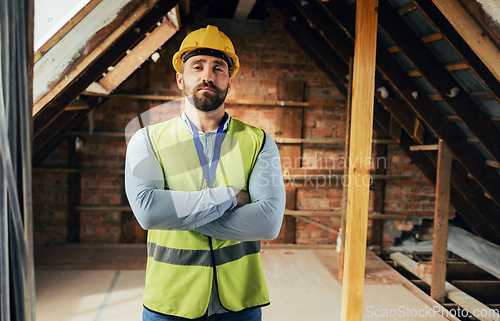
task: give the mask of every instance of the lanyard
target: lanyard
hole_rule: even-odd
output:
[[[199,136],[198,131],[194,124],[189,119],[191,126],[193,135],[193,139],[197,153],[202,169],[204,177],[208,187],[211,187],[215,174],[220,157],[220,153],[223,137],[223,131],[225,122],[227,118],[227,112],[223,118],[222,123],[218,129],[216,135],[216,139],[213,158],[209,167],[205,156],[203,150],[203,146],[200,140]]]

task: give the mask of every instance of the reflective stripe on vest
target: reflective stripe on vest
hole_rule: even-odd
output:
[[[208,237],[193,230],[188,231],[172,230],[149,230],[148,235],[148,261],[146,273],[146,284],[144,292],[144,304],[148,309],[164,314],[193,319],[201,317],[207,310],[214,278],[217,284],[218,297],[223,307],[230,311],[239,311],[249,308],[269,304],[269,297],[260,259],[260,241],[240,242],[227,241]],[[196,191],[207,187],[190,131],[181,118],[175,119],[148,127],[149,138],[164,172],[165,188],[184,191]],[[212,187],[229,186],[247,191],[249,177],[264,142],[264,134],[262,130],[245,124],[235,119],[231,119],[221,147],[220,160],[212,183]]]
[[[153,258],[155,262],[159,262],[176,265],[213,267],[212,259],[213,261],[214,258],[216,266],[221,265],[238,260],[248,255],[255,254],[260,252],[260,242],[241,242],[236,244],[213,250],[213,258],[210,250],[190,250],[171,248],[151,243],[147,243],[148,256]]]

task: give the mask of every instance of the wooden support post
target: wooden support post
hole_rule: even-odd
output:
[[[370,176],[373,123],[373,110],[375,86],[375,79],[377,31],[377,12],[378,0],[356,1],[356,34],[353,73],[353,87],[350,140],[348,196],[345,251],[341,317],[341,321],[361,321],[363,312],[363,295],[366,248]]]
[[[373,205],[373,211],[377,213],[384,213],[385,185],[385,180],[381,179],[382,180],[374,180],[373,183],[374,196]],[[387,153],[387,146],[382,144],[376,145],[375,160],[375,175],[386,175]],[[371,231],[370,236],[369,245],[374,245],[383,246],[383,233],[384,221],[380,219],[377,219],[372,221]]]
[[[147,233],[139,224],[133,215],[131,214],[129,209],[125,209],[121,214],[121,224],[120,243],[145,243],[147,238]],[[149,94],[150,88],[150,61],[146,61],[136,73],[137,81],[137,94]],[[139,100],[138,103],[137,115],[140,115],[151,108],[151,100]],[[125,190],[123,187],[122,199],[126,199]],[[141,121],[141,127],[144,125]]]
[[[346,130],[344,155],[345,159],[344,164],[344,170],[343,172],[344,178],[348,176],[348,172],[350,139],[352,96],[353,63],[352,57],[349,62],[349,76],[347,104],[346,115]],[[336,242],[341,242],[340,246],[339,261],[339,268],[338,275],[341,280],[343,276],[344,261],[345,243],[346,228],[347,206],[347,187],[344,180],[342,195],[342,215],[341,219],[340,236]]]
[[[275,108],[275,118],[276,138],[302,138],[302,125],[303,107],[294,107],[280,106]],[[278,83],[278,90],[277,92],[278,100],[287,101],[303,101],[304,91],[304,82],[300,81],[287,80],[281,79]],[[285,168],[290,168],[301,167],[301,145],[280,145],[279,148],[282,165]],[[295,231],[296,219],[291,216],[285,216],[283,223],[282,229],[280,234],[275,242],[290,243],[295,243]],[[296,208],[296,189],[292,181],[286,187],[286,208],[292,210]]]
[[[443,303],[445,298],[446,267],[448,230],[448,219],[450,207],[450,191],[452,160],[452,156],[447,146],[441,140],[439,141],[437,174],[436,185],[436,193],[434,219],[433,249],[432,260],[432,270],[431,297],[437,301]]]
[[[81,192],[81,172],[78,171],[68,173],[68,205],[67,212],[68,210],[67,229],[68,227],[67,240],[70,243],[80,243],[80,211],[76,208],[80,204]],[[68,164],[70,168],[81,168],[81,140],[77,137],[70,136],[68,143]]]

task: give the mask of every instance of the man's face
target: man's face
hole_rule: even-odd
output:
[[[177,82],[178,86],[183,92],[193,106],[202,111],[210,111],[215,110],[221,106],[230,90],[231,84],[228,67],[224,60],[212,56],[198,55],[190,58],[185,62],[182,69],[182,73],[177,73]]]

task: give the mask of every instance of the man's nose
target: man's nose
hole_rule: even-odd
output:
[[[202,80],[208,83],[209,82],[214,82],[214,72],[209,68],[205,68],[203,71],[202,76]]]

